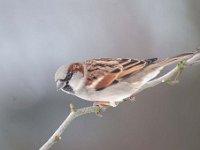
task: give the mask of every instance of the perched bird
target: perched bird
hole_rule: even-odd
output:
[[[55,81],[58,89],[60,89],[68,94],[72,94],[85,100],[94,102],[94,105],[102,106],[112,106],[114,107],[118,105],[118,103],[129,97],[135,93],[144,85],[149,81],[157,76],[163,68],[169,65],[191,58],[196,53],[186,53],[173,57],[167,59],[156,63],[157,58],[153,58],[144,60],[131,59],[127,58],[105,58],[86,60],[85,62],[73,63],[69,65],[64,65],[59,68],[58,69],[55,74]]]

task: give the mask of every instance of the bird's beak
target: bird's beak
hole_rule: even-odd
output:
[[[66,82],[65,82],[58,80],[56,83],[57,91],[61,89],[65,86],[66,86]]]

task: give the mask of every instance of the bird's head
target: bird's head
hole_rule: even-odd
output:
[[[85,81],[84,74],[84,66],[80,63],[74,63],[70,65],[64,65],[58,68],[58,69],[55,74],[55,80],[57,88],[57,90],[61,90],[60,89],[65,92],[71,94],[75,94],[83,85]]]

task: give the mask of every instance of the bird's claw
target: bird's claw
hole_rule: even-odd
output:
[[[94,114],[98,117],[102,117],[104,116],[100,113],[101,111],[97,112]]]
[[[95,116],[102,117],[104,116],[100,113],[103,112],[110,106],[106,105],[105,104],[105,103],[98,102],[94,102],[93,105],[94,106],[98,106],[99,108],[99,109],[95,114],[97,115]]]

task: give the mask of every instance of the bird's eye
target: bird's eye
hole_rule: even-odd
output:
[[[66,78],[68,80],[70,80],[72,76],[72,74],[74,73],[71,72],[67,73]]]

